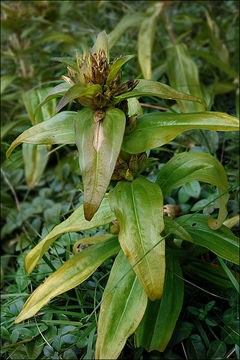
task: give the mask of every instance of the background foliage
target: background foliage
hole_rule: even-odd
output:
[[[73,254],[73,244],[82,237],[102,234],[108,230],[108,226],[76,233],[62,235],[43,258],[30,276],[24,271],[24,258],[26,253],[57,224],[64,219],[83,202],[82,186],[75,147],[69,145],[49,149],[40,159],[34,158],[35,149],[31,149],[32,168],[25,150],[20,148],[14,152],[11,161],[5,160],[5,153],[12,141],[32,124],[25,107],[23,94],[33,88],[49,87],[58,84],[61,75],[65,74],[65,66],[53,58],[60,57],[74,57],[76,48],[83,50],[95,41],[97,33],[105,29],[112,37],[111,58],[124,54],[139,54],[125,66],[123,75],[127,79],[141,76],[140,62],[142,51],[138,33],[142,15],[152,3],[147,1],[89,1],[79,2],[38,1],[32,2],[2,1],[2,55],[1,92],[2,98],[1,151],[2,165],[1,170],[2,192],[1,200],[2,238],[1,246],[4,254],[1,258],[2,311],[1,318],[2,357],[6,359],[62,359],[93,358],[96,338],[96,324],[100,301],[112,263],[110,258],[83,284],[51,301],[36,317],[22,324],[14,325],[14,321],[31,291]],[[156,30],[153,38],[152,69],[152,79],[168,84],[167,65],[169,37],[173,37],[186,45],[198,67],[203,88],[208,89],[209,103],[214,111],[226,112],[232,115],[238,115],[236,71],[238,67],[239,26],[237,1],[172,2],[164,16],[160,14],[156,21]],[[210,254],[198,255],[197,261],[184,264],[185,294],[183,309],[171,342],[163,353],[153,351],[148,353],[142,348],[133,349],[133,338],[129,339],[121,357],[127,359],[239,359],[238,299],[237,294],[217,257]],[[150,180],[154,180],[159,169],[174,154],[184,150],[208,152],[222,162],[227,172],[230,186],[236,189],[232,191],[228,207],[230,217],[238,215],[238,194],[237,190],[239,157],[238,152],[238,135],[233,132],[224,133],[197,130],[184,132],[168,145],[151,151],[150,156],[156,158],[156,163],[143,174]],[[172,191],[170,196],[165,198],[165,203],[180,205],[184,213],[194,212],[214,198],[216,194],[212,186],[195,182]],[[168,108],[172,102],[154,98],[141,100],[148,105]],[[202,211],[206,214],[214,213],[217,204],[213,202]],[[133,25],[123,32],[124,19],[129,14]],[[30,178],[38,181],[26,184],[25,176],[30,167]],[[224,262],[235,274],[239,268],[229,262]],[[208,263],[208,274],[202,270],[202,262]],[[48,165],[39,170],[44,160]],[[211,284],[206,281],[210,275],[212,280]],[[153,110],[145,106],[145,112]],[[121,33],[119,41],[114,42]]]

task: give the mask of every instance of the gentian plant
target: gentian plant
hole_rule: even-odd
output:
[[[222,225],[227,215],[228,187],[227,176],[221,163],[210,154],[198,152],[184,152],[176,155],[160,169],[155,184],[140,174],[153,163],[145,151],[159,147],[169,142],[184,130],[201,129],[224,131],[235,131],[239,129],[239,119],[224,113],[207,111],[203,98],[181,92],[163,83],[144,79],[121,81],[121,68],[134,56],[122,56],[109,63],[108,37],[104,31],[98,37],[90,53],[76,54],[76,62],[69,59],[62,59],[67,65],[67,74],[62,77],[65,82],[51,89],[35,110],[35,117],[44,104],[53,99],[62,96],[56,110],[57,114],[50,119],[37,124],[22,133],[12,144],[7,153],[8,158],[16,146],[21,143],[44,145],[63,144],[77,144],[84,191],[84,204],[74,211],[69,218],[58,225],[28,253],[25,259],[26,271],[30,274],[51,244],[61,235],[68,232],[76,232],[112,223],[111,232],[77,241],[93,245],[77,253],[68,260],[29,296],[15,323],[21,322],[33,316],[54,297],[78,285],[88,278],[107,258],[116,256],[101,302],[95,359],[116,359],[120,354],[129,336],[135,332],[135,345],[144,347],[149,351],[153,350],[164,351],[171,337],[182,307],[184,291],[181,264],[183,258],[206,252],[210,250],[219,256],[235,263],[239,262],[237,254],[238,244],[237,239],[229,229]],[[164,196],[184,184],[195,180],[205,182],[218,187],[219,211],[217,218],[199,214],[175,217],[178,208],[163,205]],[[181,112],[155,112],[143,114],[138,98],[152,96],[176,101]],[[79,105],[79,111],[59,111],[72,101]],[[175,236],[182,239],[184,245],[180,250],[171,239]],[[110,192],[106,193],[111,179],[118,183]],[[195,104],[197,111],[185,112],[188,104]]]

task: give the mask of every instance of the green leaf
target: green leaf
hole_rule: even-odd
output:
[[[66,83],[61,83],[56,86],[49,91],[38,106],[35,111],[34,115],[35,117],[37,113],[44,104],[51,100],[62,96],[68,91],[71,86],[70,84]]]
[[[188,359],[191,360],[205,360],[206,358],[206,353],[204,344],[200,336],[196,334],[194,334],[190,336],[190,337],[187,341],[187,351]]]
[[[97,54],[100,50],[104,50],[105,54],[108,60],[109,58],[109,52],[108,37],[105,31],[101,31],[103,32],[99,33],[95,43],[91,50],[92,55],[93,54],[95,53]]]
[[[116,236],[115,236],[103,242],[85,249],[81,252],[70,259],[55,272],[45,280],[45,282],[39,286],[27,300],[21,312],[16,319],[14,323],[18,323],[33,316],[46,304],[53,298],[73,288],[81,283],[85,280],[108,258],[118,253],[120,248]]]
[[[136,98],[129,98],[128,100],[127,98],[128,108],[128,116],[130,117],[134,115],[143,115],[143,111],[141,106],[139,102]]]
[[[225,272],[229,278],[233,285],[237,291],[239,293],[240,293],[240,289],[239,284],[238,282],[234,276],[231,271],[225,263],[219,256],[218,259],[218,260],[222,267]]]
[[[64,64],[68,66],[68,65],[73,69],[78,72],[79,70],[79,69],[76,62],[71,58],[67,57],[54,57],[50,60],[52,60],[63,63]]]
[[[97,92],[101,92],[102,90],[101,86],[98,84],[94,84],[87,88],[85,86],[79,85],[74,85],[69,89],[67,91],[59,103],[56,109],[56,112],[58,112],[71,101],[77,98],[80,98],[86,96],[90,96],[90,97],[94,96]]]
[[[223,195],[219,199],[220,208],[219,212],[218,219],[212,219],[209,215],[208,223],[211,228],[216,229],[221,226],[227,215],[227,208],[226,208],[229,196],[227,192],[228,188],[228,183],[226,174],[224,169],[220,162],[212,156],[206,153],[189,152],[187,153],[182,153],[175,156],[166,164],[159,171],[156,182],[158,183],[161,188],[164,195],[168,194],[171,190],[191,181],[197,180],[212,184],[218,187],[219,195]]]
[[[102,297],[103,301],[101,306],[98,324],[98,333],[95,357],[97,359],[117,359],[121,352],[129,336],[134,333],[140,322],[144,314],[147,304],[147,297],[139,281],[122,251],[120,251],[115,261],[111,271],[109,279],[106,286]]]
[[[52,31],[45,34],[35,41],[34,45],[31,47],[35,49],[37,47],[47,42],[64,42],[76,45],[76,40],[71,36],[62,32]]]
[[[45,169],[48,161],[48,151],[45,145],[38,145],[28,144],[24,143],[26,144],[23,144],[22,152],[24,164],[25,176],[27,184],[30,188],[33,188],[38,184]]]
[[[41,145],[42,144],[52,145],[53,144],[75,144],[74,129],[73,123],[76,116],[76,112],[69,111],[65,111],[56,115],[50,119],[34,126],[26,130],[20,135],[15,139],[7,151],[6,155],[8,159],[12,152],[18,145],[22,143],[35,144]]]
[[[85,108],[78,113],[75,123],[76,142],[79,152],[79,162],[82,174],[84,189],[84,210],[86,219],[90,220],[97,210],[100,204],[110,182],[111,177],[114,170],[115,164],[120,151],[122,141],[125,128],[125,114],[119,109],[111,108],[107,110],[103,121],[95,123],[93,118],[94,114],[93,110]],[[98,128],[100,125],[100,132],[98,132]]]
[[[41,107],[40,111],[35,115],[35,111],[38,106],[45,97],[48,92],[49,92],[49,88],[45,88],[47,89],[33,89],[28,91],[23,94],[23,101],[28,114],[32,123],[32,125],[35,125],[39,123],[49,119],[55,115],[56,111],[56,101],[54,98],[53,100],[48,102],[44,107]]]
[[[146,14],[141,24],[138,35],[138,59],[142,72],[144,78],[150,80],[152,75],[151,62],[152,48],[154,40],[156,26],[158,17],[164,7],[164,2],[156,2],[151,6],[147,9]]]
[[[1,130],[0,139],[3,140],[12,130],[20,125],[22,125],[27,123],[29,122],[25,119],[27,118],[20,118],[20,119],[15,121],[7,122],[5,124],[1,126]]]
[[[239,264],[239,258],[238,254],[240,248],[238,238],[228,228],[223,225],[218,230],[214,230],[210,228],[207,224],[207,216],[202,214],[197,214],[195,215],[185,215],[175,219],[175,221],[183,227],[191,236],[195,244],[204,247],[208,249],[217,255],[223,258],[236,264]]]
[[[166,216],[164,216],[164,226],[165,226],[164,230],[166,234],[173,234],[182,239],[190,242],[194,242],[193,241],[190,234],[181,226],[174,220]]]
[[[197,259],[195,259],[190,262],[187,263],[183,268],[184,273],[186,273],[188,277],[192,278],[194,282],[195,280],[200,281],[200,282],[205,284],[210,283],[209,287],[216,289],[228,289],[232,287],[234,287],[233,286],[229,279],[221,267],[215,264],[212,264],[201,261]]]
[[[106,84],[108,85],[112,83],[113,79],[114,80],[118,73],[121,69],[123,65],[134,57],[134,55],[130,55],[122,57],[121,57],[115,61],[111,68],[111,69],[107,78]]]
[[[195,63],[192,59],[185,44],[177,44],[168,49],[167,52],[168,78],[172,87],[179,91],[195,96],[200,99],[203,99],[203,96],[200,84],[199,78],[198,69]],[[201,112],[205,110],[205,105],[194,102],[178,101],[178,104],[182,112]]]
[[[95,215],[91,221],[86,221],[84,214],[83,205],[76,209],[69,218],[53,228],[48,235],[37,244],[27,255],[25,259],[25,265],[26,271],[30,274],[38,262],[42,257],[49,246],[61,235],[65,233],[71,232],[75,232],[89,229],[110,223],[115,217],[110,208],[108,198],[104,198],[98,211]]]
[[[132,14],[127,14],[123,17],[110,34],[109,37],[109,48],[111,49],[118,41],[127,30],[132,27],[139,27],[144,17],[144,14],[139,12],[136,13]]]
[[[234,71],[231,67],[223,62],[218,58],[216,56],[212,55],[208,52],[204,50],[197,50],[193,49],[192,51],[191,49],[191,54],[199,57],[202,58],[212,65],[216,67],[220,70],[224,72],[233,78],[238,78],[238,73]]]
[[[191,197],[195,198],[199,198],[201,190],[201,189],[200,185],[198,181],[192,181],[194,182],[189,182],[184,184],[183,187],[184,191]]]
[[[210,345],[207,354],[207,358],[213,360],[221,360],[225,358],[226,353],[227,349],[226,344],[222,341],[218,340],[214,340]]]
[[[125,99],[133,97],[154,96],[165,99],[178,100],[183,100],[194,101],[202,103],[202,100],[193,96],[186,94],[180,92],[165,84],[156,81],[148,80],[144,80],[140,79],[138,84],[134,89],[134,90],[127,92],[115,97],[114,100],[116,104]]]
[[[136,126],[130,134],[124,137],[123,146],[123,150],[132,154],[135,154],[161,146],[169,142],[182,132],[188,130],[197,129],[201,129],[223,131],[239,131],[239,120],[235,117],[224,113],[216,112],[188,113],[190,114],[152,112],[139,117],[138,117]]]
[[[178,275],[182,277],[182,272],[179,264],[177,258],[167,257],[167,268],[163,294],[162,299],[154,302],[148,301],[148,305],[143,318],[136,332],[135,339],[135,343],[137,347],[143,347],[148,351],[156,350],[163,352],[170,340],[183,305],[184,289],[184,284],[182,279],[177,276]]]
[[[121,246],[128,260],[132,266],[142,285],[148,296],[151,300],[155,300],[161,298],[163,289],[165,272],[165,242],[161,238],[160,234],[163,230],[164,226],[163,219],[163,201],[161,189],[155,184],[150,182],[141,176],[137,178],[132,182],[119,182],[115,188],[110,192],[109,197],[110,205],[115,214],[120,225],[119,240]]]
[[[0,79],[1,85],[1,94],[5,93],[4,92],[7,88],[16,78],[16,76],[6,75],[2,76],[1,77],[1,81]]]

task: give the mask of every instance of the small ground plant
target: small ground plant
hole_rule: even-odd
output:
[[[201,274],[208,272],[214,276],[213,270],[198,262],[197,257],[211,251],[217,255],[221,264],[223,259],[239,265],[237,237],[223,223],[227,217],[228,185],[226,173],[221,163],[207,152],[182,152],[174,155],[158,172],[154,183],[144,176],[145,171],[155,163],[155,159],[148,157],[149,151],[167,144],[183,131],[198,129],[224,131],[239,131],[239,119],[225,113],[210,111],[210,106],[200,89],[197,70],[184,44],[173,45],[169,50],[169,61],[178,78],[178,59],[185,59],[195,75],[195,95],[153,80],[137,79],[121,80],[122,66],[132,59],[131,55],[120,57],[110,62],[108,36],[102,31],[89,53],[76,54],[76,61],[66,58],[60,60],[67,64],[67,74],[62,77],[64,82],[51,89],[45,96],[33,90],[25,98],[26,107],[31,114],[33,126],[22,133],[12,144],[7,153],[9,158],[14,148],[21,143],[40,146],[47,145],[76,144],[84,191],[84,204],[78,208],[64,221],[52,229],[25,257],[25,269],[29,275],[44,255],[47,249],[63,234],[91,229],[113,223],[108,232],[78,240],[73,247],[75,255],[70,258],[41,284],[27,300],[15,322],[19,323],[33,316],[54,297],[71,289],[85,281],[106,259],[116,256],[100,304],[95,359],[117,359],[129,337],[133,333],[136,347],[143,347],[148,351],[156,350],[163,352],[170,341],[183,304],[184,291],[182,271],[195,271]],[[198,191],[198,181],[217,187],[218,193],[198,208],[194,214],[182,214],[178,206],[171,204],[164,205],[163,200],[171,191],[183,186],[192,194]],[[177,101],[173,111],[143,113],[139,97],[155,97]],[[48,103],[51,114],[55,109],[56,97],[62,97],[56,108],[57,114],[44,121],[34,121],[39,117],[43,116]],[[205,207],[214,203],[219,210],[217,217],[198,213]],[[207,316],[214,304],[195,316],[204,316],[205,321],[211,322]],[[73,100],[76,111],[62,110]],[[82,251],[76,252],[80,243],[86,245]],[[107,193],[111,179],[115,185]],[[40,104],[36,105],[35,97],[42,98]]]

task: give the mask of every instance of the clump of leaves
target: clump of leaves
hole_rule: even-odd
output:
[[[207,111],[201,92],[191,95],[191,89],[184,93],[167,85],[155,81],[138,79],[121,82],[121,68],[132,56],[117,58],[113,64],[109,64],[108,36],[103,31],[98,37],[90,53],[77,56],[77,61],[68,63],[68,73],[63,76],[64,83],[57,86],[50,91],[35,110],[35,116],[45,103],[59,96],[63,96],[57,107],[57,114],[48,120],[38,124],[25,131],[11,144],[7,156],[20,142],[34,144],[77,144],[84,191],[84,205],[75,210],[69,218],[52,229],[28,254],[25,259],[26,270],[30,274],[51,244],[62,234],[90,229],[115,222],[114,234],[91,237],[91,245],[69,259],[29,296],[15,323],[20,322],[34,315],[54,297],[82,283],[108,258],[116,256],[101,302],[95,358],[118,358],[128,337],[134,333],[137,346],[142,346],[149,351],[156,349],[163,352],[170,339],[182,307],[184,291],[182,276],[182,259],[210,250],[219,256],[234,263],[240,263],[237,256],[238,242],[233,233],[222,224],[227,215],[228,187],[227,177],[223,167],[217,159],[207,153],[191,152],[177,154],[159,170],[155,184],[140,174],[152,163],[145,152],[168,143],[184,130],[203,129],[225,131],[238,131],[238,119],[225,113]],[[173,211],[169,219],[164,211],[163,198],[172,190],[192,181],[202,181],[218,187],[219,213],[217,218],[203,214],[183,215],[174,220]],[[179,112],[154,112],[143,115],[138,98],[142,96],[153,96],[177,101]],[[197,68],[184,47],[175,47],[197,74]],[[59,111],[72,100],[79,104],[79,111]],[[119,181],[110,193],[106,194],[111,178]],[[178,250],[177,241],[172,241],[172,235],[186,244]],[[172,58],[173,68],[177,69],[176,58]],[[196,88],[200,79],[196,75]]]

